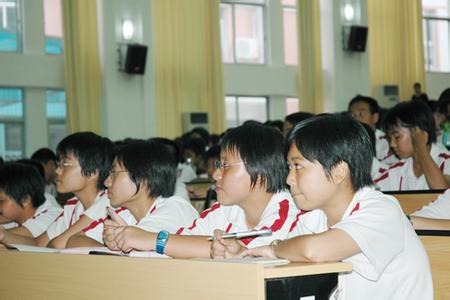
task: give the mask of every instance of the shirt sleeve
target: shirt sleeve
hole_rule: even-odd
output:
[[[63,233],[69,226],[68,225],[68,221],[65,216],[63,211],[52,224],[48,227],[47,232],[47,233],[49,240],[51,240]]]
[[[444,193],[439,196],[437,200],[425,206],[418,211],[411,215],[421,217],[427,218],[444,219],[450,219],[450,189],[447,189]]]
[[[347,260],[353,263],[353,269],[362,276],[370,280],[377,280],[381,275],[385,269],[396,257],[403,250],[404,244],[404,223],[406,219],[398,204],[395,203],[393,199],[383,199],[383,201],[365,201],[365,205],[332,227],[344,231],[354,240],[361,250],[361,254],[354,255]]]
[[[21,225],[29,230],[34,238],[44,233],[60,214],[62,211],[62,209],[57,207],[49,206],[35,216],[29,219]]]
[[[104,218],[107,214],[107,207],[110,206],[110,202],[108,198],[107,197],[103,197],[99,199],[84,212],[83,214],[90,218],[92,220],[98,220]]]
[[[179,228],[176,232],[177,234],[188,235],[212,235],[215,229],[220,229],[226,231],[225,225],[227,226],[226,222],[226,218],[224,215],[225,211],[219,203],[215,203],[212,207],[206,210],[201,213],[199,218],[195,219],[190,226],[186,227]]]

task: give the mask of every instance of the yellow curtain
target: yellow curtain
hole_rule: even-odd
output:
[[[321,57],[320,26],[320,13],[319,0],[297,0],[297,7],[299,42],[299,91],[300,107],[301,111],[306,111],[315,113],[319,113],[323,112],[324,105],[323,96],[323,81]]]
[[[96,1],[88,0],[62,0],[64,48],[65,84],[67,103],[67,131],[70,133],[80,131],[92,131],[100,134],[101,122],[100,118],[101,106],[101,74],[99,58],[98,43],[96,5]]]
[[[369,51],[369,58],[372,94],[375,95],[376,86],[387,84],[394,84],[399,86],[400,100],[409,100],[413,93],[413,86],[414,82],[420,82],[425,88],[425,74],[422,29],[422,11],[421,0],[368,0]]]
[[[225,129],[223,82],[220,42],[219,0],[192,0],[188,1],[170,0],[152,0],[153,49],[155,73],[156,108],[158,117],[156,130],[158,135],[171,138],[182,134],[182,112],[208,111],[211,132],[220,133]]]

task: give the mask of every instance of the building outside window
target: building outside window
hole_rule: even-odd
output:
[[[16,88],[0,88],[0,156],[5,160],[15,160],[23,157],[24,151],[24,118],[23,95],[23,90]]]
[[[222,0],[220,9],[221,40],[223,63],[265,64],[264,19],[265,0]]]
[[[65,91],[61,90],[57,90],[48,89],[46,92],[46,110],[48,125],[48,140],[49,138],[48,147],[55,151],[57,145],[66,135],[66,100]]]
[[[20,33],[21,25],[20,4],[20,0],[0,0],[0,51],[5,52],[17,52],[21,51],[21,38]]]
[[[449,0],[422,0],[423,26],[424,47],[425,61],[425,67],[427,71],[436,72],[450,72],[450,49],[449,45],[450,27],[450,9]]]
[[[284,61],[286,65],[298,65],[298,46],[297,23],[297,13],[296,0],[281,0],[283,8],[283,21],[284,53]]]
[[[267,97],[256,96],[252,97],[246,96],[225,96],[225,106],[226,112],[227,128],[232,128],[243,124],[245,121],[252,120],[258,121],[263,123],[268,120]]]
[[[61,0],[44,0],[43,4],[44,10],[45,44],[45,53],[59,55],[63,53],[63,38],[62,21]]]

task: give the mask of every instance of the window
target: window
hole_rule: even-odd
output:
[[[265,62],[264,41],[264,24],[263,20],[264,8],[264,0],[245,0],[240,1],[236,0],[223,0],[220,8],[221,40],[223,61],[226,63],[237,63],[262,64]]]
[[[44,0],[44,14],[45,36],[45,54],[62,54],[63,50],[62,29],[62,21],[61,4],[61,0]]]
[[[422,0],[423,13],[423,29],[424,43],[425,67],[427,71],[442,72],[450,72],[450,50],[449,46],[450,22],[450,10],[449,0]]]
[[[283,26],[284,48],[284,61],[286,65],[298,65],[298,47],[297,24],[297,17],[296,0],[282,0],[283,12]]]
[[[49,148],[55,150],[57,145],[66,135],[66,101],[65,92],[61,90],[46,90],[46,111],[48,123]]]
[[[238,126],[242,124],[248,120],[255,120],[261,122],[266,122],[268,118],[267,113],[267,97],[261,97],[226,96],[225,99],[225,105],[226,113],[227,127],[230,128]]]
[[[0,0],[0,51],[9,52],[17,52],[21,50],[21,45],[19,37],[20,29],[20,17],[19,0]]]
[[[6,160],[15,160],[23,157],[24,145],[23,136],[24,138],[23,101],[23,93],[22,89],[12,88],[0,88],[0,155]]]
[[[286,115],[288,115],[299,111],[299,99],[297,98],[286,98]]]

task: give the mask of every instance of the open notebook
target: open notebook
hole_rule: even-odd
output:
[[[131,251],[130,253],[126,253],[119,251],[114,251],[109,249],[105,247],[83,247],[62,249],[58,249],[42,247],[24,245],[14,244],[10,244],[5,246],[11,250],[17,250],[23,252],[31,252],[50,253],[73,254],[85,254],[108,255],[126,256],[135,257],[146,257],[165,258],[169,258],[168,256],[159,254],[154,251]]]

